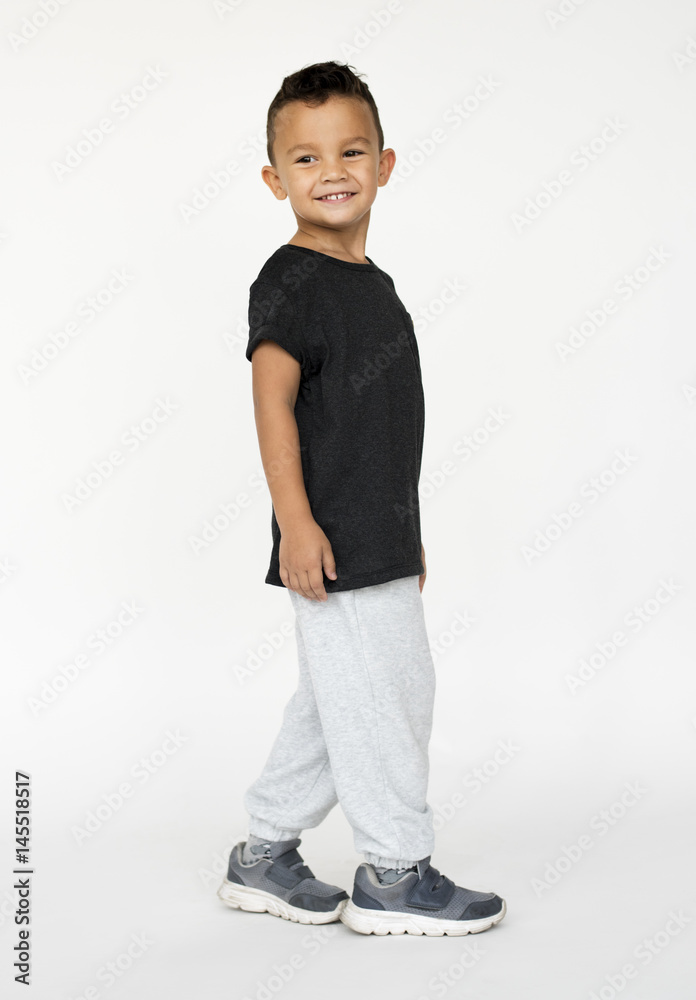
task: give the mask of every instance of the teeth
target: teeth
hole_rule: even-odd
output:
[[[348,192],[344,192],[344,193],[326,196],[324,196],[319,200],[338,200],[350,195]]]

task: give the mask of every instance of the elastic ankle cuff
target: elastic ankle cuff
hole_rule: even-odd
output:
[[[294,839],[300,836],[302,831],[279,828],[272,825],[261,820],[251,820],[249,824],[248,831],[250,836],[254,836],[271,842],[276,841],[282,841]]]
[[[394,868],[392,869],[405,868],[410,868],[417,865],[417,860],[397,860],[383,857],[371,854],[365,854],[364,859],[375,867]]]

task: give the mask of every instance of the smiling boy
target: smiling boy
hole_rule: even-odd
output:
[[[341,920],[359,933],[463,934],[484,930],[503,919],[506,907],[499,895],[460,888],[429,864],[434,844],[433,812],[426,800],[435,675],[424,619],[422,591],[426,576],[418,492],[424,432],[424,398],[418,348],[411,318],[395,291],[394,281],[365,254],[367,230],[378,188],[387,183],[397,157],[385,147],[378,111],[370,91],[348,65],[328,62],[308,66],[286,78],[268,110],[268,156],[261,176],[278,200],[290,199],[298,231],[267,260],[250,288],[248,360],[252,361],[252,392],[260,452],[272,499],[272,550],[265,583],[286,588],[294,609],[299,671],[298,687],[285,708],[282,725],[260,776],[245,793],[250,838],[234,847],[219,895],[231,907],[266,912],[308,924]],[[352,895],[316,878],[297,850],[302,829],[316,827],[338,802],[353,829],[355,850],[366,859],[356,870]]]

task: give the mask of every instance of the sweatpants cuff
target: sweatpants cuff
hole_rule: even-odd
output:
[[[254,818],[250,818],[248,830],[249,830],[249,835],[263,838],[269,841],[281,841],[293,839],[300,837],[302,830],[285,829],[277,827],[265,821]]]
[[[413,867],[417,864],[417,860],[402,860],[387,858],[372,854],[365,854],[364,857],[366,861],[376,867],[395,868],[408,868]]]

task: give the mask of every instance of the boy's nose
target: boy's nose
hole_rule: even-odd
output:
[[[335,160],[327,159],[324,164],[324,168],[322,172],[322,179],[333,180],[340,178],[345,178],[346,174],[345,162],[339,159]]]

